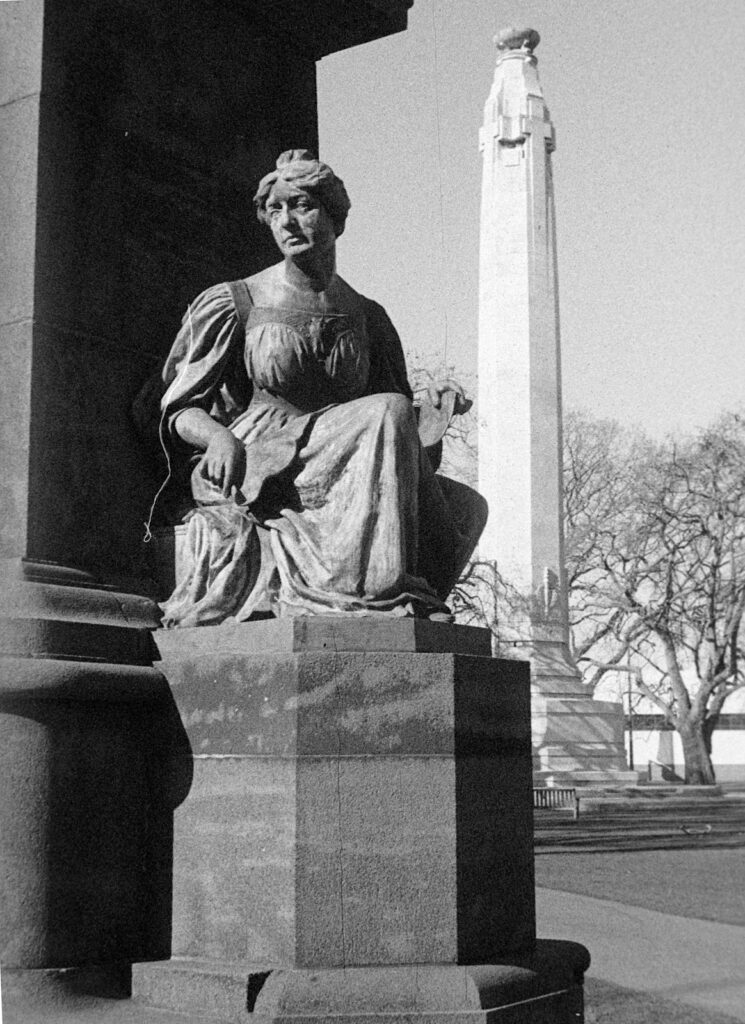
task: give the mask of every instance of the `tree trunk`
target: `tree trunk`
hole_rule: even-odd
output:
[[[678,727],[682,744],[685,769],[685,783],[692,785],[713,785],[716,780],[710,754],[707,746],[703,722],[693,720],[684,723]]]
[[[702,729],[707,751],[710,757],[712,752],[712,737],[715,730],[718,727],[720,719],[720,712],[708,714],[703,724]]]

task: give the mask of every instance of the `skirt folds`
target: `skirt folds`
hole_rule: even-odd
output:
[[[187,518],[187,570],[164,606],[164,626],[192,626],[262,615],[334,614],[426,615],[448,611],[444,601],[470,553],[472,532],[463,508],[454,509],[420,446],[412,404],[406,397],[393,393],[372,395],[300,416],[290,416],[284,409],[251,408],[229,428],[246,446],[247,472],[245,486],[229,500],[201,476],[197,465],[191,481],[197,506]]]

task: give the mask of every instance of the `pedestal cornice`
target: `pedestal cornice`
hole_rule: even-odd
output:
[[[353,5],[344,0],[248,0],[244,6],[271,25],[272,35],[279,28],[286,30],[298,50],[317,60],[327,55],[405,30],[407,26],[407,13],[415,0],[357,0]]]

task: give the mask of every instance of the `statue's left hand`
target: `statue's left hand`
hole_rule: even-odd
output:
[[[463,414],[469,411],[473,404],[471,400],[467,399],[462,388],[457,382],[450,380],[441,381],[430,383],[427,388],[427,392],[429,400],[435,409],[440,409],[442,405],[442,400],[444,395],[451,392],[454,393],[455,398],[453,406],[453,414],[458,415]]]

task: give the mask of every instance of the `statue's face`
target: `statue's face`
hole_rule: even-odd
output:
[[[321,254],[334,246],[336,237],[331,218],[317,198],[280,180],[272,189],[267,199],[266,209],[274,238],[282,254],[287,257],[295,257],[307,253]]]

